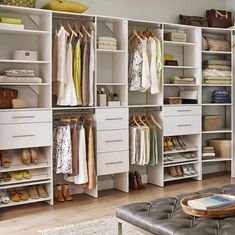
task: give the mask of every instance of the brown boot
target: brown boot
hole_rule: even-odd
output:
[[[135,175],[131,172],[129,172],[129,185],[130,189],[135,190],[139,189],[137,181]]]
[[[69,185],[68,184],[64,184],[66,185],[63,185],[63,196],[66,201],[72,201],[73,199],[73,198],[70,193],[69,189]]]
[[[135,171],[134,175],[135,175],[139,189],[145,189],[145,187],[143,183],[142,182],[142,178],[139,172]]]
[[[64,202],[65,200],[64,195],[63,197],[62,186],[61,185],[57,185],[56,190],[56,194],[55,198],[57,202]]]

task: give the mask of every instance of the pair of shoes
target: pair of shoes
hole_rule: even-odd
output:
[[[143,183],[142,182],[142,178],[139,172],[135,171],[134,173],[130,172],[129,175],[129,187],[134,190],[145,189],[145,187]]]
[[[64,185],[57,185],[56,188],[56,196],[55,198],[57,202],[72,201],[73,199],[70,193],[69,186],[70,185],[66,184]]]
[[[19,189],[12,189],[11,191],[10,189],[11,200],[14,202],[26,201],[29,200],[29,196],[27,192],[23,190]]]
[[[183,149],[184,150],[187,148],[183,140],[183,137],[179,136],[175,137],[172,137],[172,140],[174,149],[179,150]]]
[[[8,195],[6,190],[0,190],[0,203],[4,204],[8,204],[10,201],[10,199]]]
[[[11,180],[12,178],[9,172],[3,172],[5,173],[0,173],[0,181],[7,182]]]
[[[13,178],[16,180],[22,180],[23,178],[27,179],[31,179],[32,177],[32,172],[31,174],[28,170],[25,170],[21,171],[17,171],[11,172],[12,179]]]
[[[38,152],[36,148],[24,148],[26,149],[22,149],[21,158],[22,158],[22,162],[24,165],[37,164],[38,164],[39,160],[38,159]]]
[[[173,177],[179,177],[183,176],[183,171],[181,167],[182,166],[173,166],[168,168],[170,176]]]
[[[185,153],[181,153],[181,156],[187,159],[192,159],[197,158],[197,156],[196,152],[189,152]]]
[[[44,186],[42,185],[38,185],[36,186],[32,186],[28,188],[28,193],[31,199],[47,198],[48,196],[48,194]]]
[[[173,157],[169,155],[165,155],[164,158],[164,162],[170,162],[174,161],[174,157]]]
[[[11,160],[10,162],[8,151],[4,150],[2,150],[1,152],[0,150],[1,162],[1,166],[4,168],[9,168],[11,165]]]
[[[172,151],[173,149],[173,145],[171,137],[164,137],[164,151]]]

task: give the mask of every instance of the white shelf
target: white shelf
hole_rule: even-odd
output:
[[[220,28],[206,27],[202,27],[202,29],[203,33],[210,34],[224,34],[228,33],[227,34],[232,32],[233,30],[234,29],[224,28]]]
[[[67,107],[60,106],[62,107],[53,107],[52,110],[54,111],[59,110],[57,111],[62,110],[81,110],[88,109],[92,109],[97,108],[95,106],[89,107],[75,106],[77,107],[70,106],[72,107],[65,106]]]
[[[52,33],[48,31],[31,30],[26,30],[28,29],[23,30],[19,30],[5,29],[0,29],[0,34],[8,34],[8,35],[12,34],[19,35],[24,35],[29,36],[27,35],[34,36],[40,36],[49,35]]]
[[[17,109],[12,109],[14,108],[10,109],[0,109],[0,113],[3,112],[7,112],[11,111],[9,112],[16,111],[49,111],[52,109],[50,108],[40,108],[34,107],[36,108],[31,108]]]
[[[19,63],[28,64],[48,64],[51,62],[47,61],[35,61],[21,60],[12,60],[4,59],[0,59],[0,63],[14,63],[21,64]]]
[[[233,85],[229,84],[202,84],[202,86],[207,87],[230,87]]]
[[[51,200],[51,198],[47,197],[49,198],[30,199],[26,201],[15,202],[11,201],[7,204],[0,204],[0,208],[4,208],[8,207],[21,205],[33,203],[47,201]]]
[[[229,103],[206,103],[202,104],[202,106],[230,106],[233,104]]]
[[[177,180],[186,179],[198,177],[200,175],[196,174],[198,175],[185,176],[179,177],[172,177],[169,175],[165,175],[164,178],[164,182],[177,181]]]
[[[196,146],[192,147],[187,147],[187,149],[183,150],[184,149],[180,150],[166,151],[163,153],[164,155],[169,154],[182,153],[191,152],[198,151],[198,147]]]
[[[216,133],[214,134],[219,133],[230,133],[233,131],[230,129],[222,129],[222,130],[208,131],[202,131],[203,134],[211,134]]]
[[[0,185],[0,189],[7,189],[14,188],[18,187],[17,188],[30,186],[35,185],[47,184],[52,183],[50,179],[49,178],[44,180],[38,181],[33,182],[33,181],[25,183],[26,182],[18,183],[20,184],[5,185],[1,186],[3,185]]]
[[[226,54],[230,54],[231,56],[232,52],[230,51],[202,51],[203,54],[223,54],[221,55]]]
[[[16,171],[27,170],[38,169],[47,168],[51,166],[44,156],[40,153],[39,152],[38,157],[39,163],[34,165],[35,164],[28,165],[28,166],[23,164],[21,160],[21,157],[20,152],[13,152],[15,153],[10,153],[11,167],[7,168],[4,168],[0,167],[0,173],[5,172],[9,172]]]
[[[216,158],[214,159],[202,160],[202,163],[219,162],[230,161],[232,161],[232,159],[230,158]]]
[[[149,104],[151,105],[144,104],[142,105],[130,105],[127,107],[132,108],[144,108],[147,107],[145,108],[152,107],[162,107],[162,105],[153,105]]]
[[[165,45],[180,46],[198,46],[198,44],[197,43],[183,42],[170,41],[166,41],[165,39],[164,43]]]
[[[105,53],[109,54],[112,53],[110,54],[121,53],[125,53],[128,51],[124,50],[114,50],[100,49],[96,49],[98,53]]]
[[[0,81],[0,86],[4,86],[2,85],[7,86],[5,85],[10,86],[49,86],[52,84],[48,83],[1,83]]]
[[[173,87],[180,87],[178,86],[186,87],[190,87],[188,86],[194,87],[201,86],[198,84],[164,84],[164,86]]]
[[[164,68],[167,69],[197,69],[197,67],[191,66],[174,66],[164,65]]]
[[[182,157],[180,158],[181,157],[177,157],[177,160],[169,162],[164,162],[164,168],[170,167],[172,166],[185,165],[197,163],[199,162],[199,159],[198,158],[192,159],[186,159]]]
[[[98,83],[95,85],[100,86],[127,86],[127,84],[125,83]]]

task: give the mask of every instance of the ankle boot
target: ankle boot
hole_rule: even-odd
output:
[[[134,190],[135,190],[139,189],[135,175],[131,172],[129,172],[129,187]]]
[[[66,201],[72,201],[73,199],[73,198],[70,193],[69,189],[69,185],[68,184],[64,184],[66,185],[63,185],[63,196]]]
[[[135,171],[134,176],[135,174],[136,179],[139,189],[145,189],[145,187],[143,183],[142,182],[142,178],[139,172]]]
[[[65,201],[62,190],[62,186],[61,185],[57,185],[56,190],[56,197],[55,198],[57,202],[64,202]]]

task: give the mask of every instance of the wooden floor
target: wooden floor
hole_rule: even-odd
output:
[[[127,194],[116,190],[102,191],[99,199],[95,199],[86,195],[78,195],[73,202],[69,202],[57,204],[54,206],[50,206],[44,203],[22,206],[11,208],[1,209],[0,214],[0,235],[33,235],[38,234],[37,231],[39,230],[77,223],[84,221],[111,215],[115,215],[115,208],[125,204],[136,202],[145,201],[163,197],[172,196],[183,193],[201,190],[204,189],[221,186],[226,184],[235,183],[235,179],[230,179],[229,175],[220,175],[216,174],[216,176],[208,176],[204,181],[192,181],[192,180],[181,182],[175,182],[168,185],[164,188],[157,187],[152,185],[147,185],[147,189],[140,191],[134,191]]]

